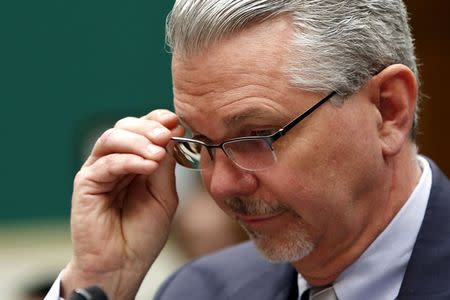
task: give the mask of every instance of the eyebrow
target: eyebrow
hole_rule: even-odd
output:
[[[241,124],[249,120],[267,120],[268,118],[268,113],[267,109],[262,109],[258,107],[250,107],[252,108],[247,108],[239,112],[239,113],[227,116],[222,120],[224,126],[228,128],[237,127]]]
[[[265,121],[270,121],[270,110],[258,107],[249,107],[242,110],[235,114],[231,114],[223,118],[222,122],[227,129],[238,128],[242,124],[250,120]],[[195,134],[196,132],[182,116],[179,116],[179,121],[182,126]],[[279,121],[282,122],[285,116],[281,113],[277,111],[277,116],[279,117]],[[202,135],[195,135],[196,138],[201,139],[206,138],[209,142],[209,139]],[[271,122],[273,124],[273,118]],[[274,115],[272,112],[272,116]]]

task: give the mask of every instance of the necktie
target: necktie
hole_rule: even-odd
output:
[[[308,300],[338,300],[335,292],[333,286],[326,286],[324,287],[314,287],[308,290]]]

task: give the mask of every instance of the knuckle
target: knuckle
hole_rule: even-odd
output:
[[[98,142],[99,145],[107,145],[115,135],[116,133],[117,135],[117,129],[115,128],[111,128],[107,130],[99,137]]]
[[[174,113],[169,110],[165,109],[157,109],[152,111],[144,117],[151,119],[158,119],[163,116],[174,115],[175,115]]]
[[[82,182],[86,181],[86,180],[88,176],[87,172],[85,167],[83,167],[77,172],[74,178],[74,186],[78,186],[82,184]]]
[[[101,164],[106,167],[110,167],[116,164],[120,159],[120,154],[116,153],[112,153],[112,154],[107,155],[102,158],[101,160]]]
[[[147,127],[148,126],[153,128],[157,127],[161,127],[162,126],[161,123],[157,122],[159,121],[151,120],[146,120]]]
[[[120,155],[116,153],[113,154],[110,154],[105,156],[100,159],[99,159],[97,167],[99,170],[103,170],[110,175],[112,175],[112,172],[113,174],[115,169],[116,171],[121,164],[120,161]]]
[[[105,158],[104,162],[105,168],[109,173],[114,174],[132,173],[133,168],[134,164],[138,158],[137,156],[130,154],[112,154]]]
[[[133,166],[138,162],[143,160],[143,158],[138,156],[130,155],[125,156],[127,157],[123,157],[123,159],[122,164],[125,170],[130,171],[132,166]]]
[[[134,117],[129,116],[124,118],[123,118],[117,121],[114,126],[115,128],[119,128],[126,127],[126,125],[131,123],[135,121],[137,119]]]

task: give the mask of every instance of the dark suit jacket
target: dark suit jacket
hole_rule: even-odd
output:
[[[197,260],[183,267],[166,280],[159,290],[154,299],[163,300],[183,299],[188,300],[216,300],[229,299],[286,300],[297,299],[297,274],[294,268],[288,263],[274,264],[266,262],[257,252],[252,243],[249,242]],[[430,197],[423,222],[416,241],[399,293],[398,299],[450,299],[450,183],[448,179],[437,167],[434,163],[430,162],[432,170],[432,185]]]

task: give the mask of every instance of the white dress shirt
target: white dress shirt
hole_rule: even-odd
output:
[[[420,228],[424,217],[430,193],[432,180],[432,174],[429,162],[424,158],[418,155],[418,159],[422,172],[419,182],[405,204],[385,229],[356,261],[347,268],[336,280],[333,284],[338,300],[392,300],[396,298],[399,292],[404,275]],[[298,279],[299,299],[304,291],[311,287],[299,274]]]
[[[61,274],[61,272],[58,277],[53,284],[51,288],[44,299],[45,300],[64,300],[64,299],[60,297],[60,284],[61,278],[60,280]]]

